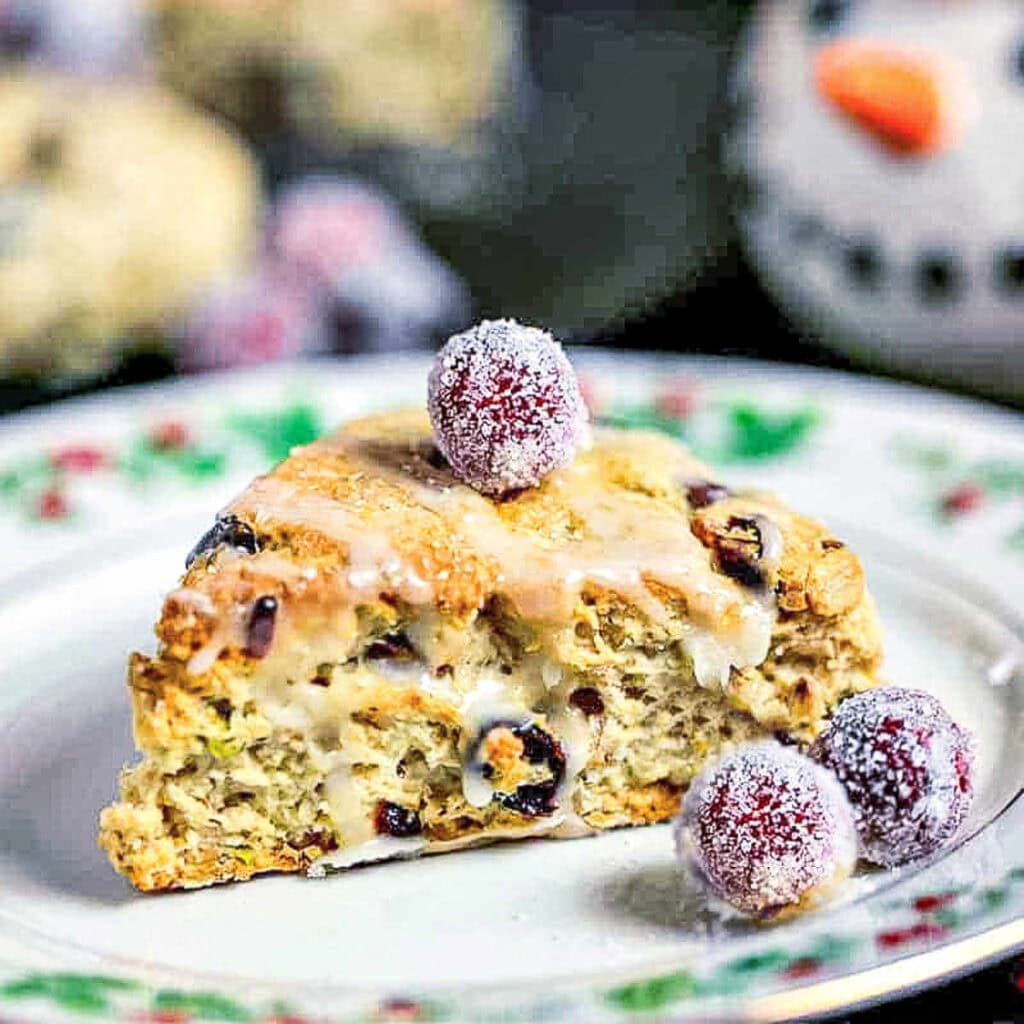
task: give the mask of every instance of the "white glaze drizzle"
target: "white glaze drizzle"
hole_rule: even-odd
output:
[[[626,492],[609,491],[585,459],[551,476],[547,486],[563,488],[563,502],[582,527],[574,536],[549,541],[505,522],[494,504],[466,486],[444,484],[374,460],[358,441],[340,435],[311,446],[366,462],[366,475],[386,478],[440,518],[470,551],[497,564],[498,586],[523,617],[550,628],[537,630],[542,637],[572,626],[580,593],[590,583],[617,592],[656,622],[668,612],[647,586],[653,580],[679,593],[687,606],[684,642],[701,685],[725,685],[731,668],[760,663],[767,654],[775,612],[774,602],[713,571],[709,553],[678,514],[655,509]],[[347,567],[338,577],[349,619],[337,619],[319,643],[306,652],[304,663],[345,660],[355,629],[354,608],[387,588],[415,607],[434,605],[434,589],[394,547],[390,538],[408,516],[404,506],[368,509],[366,519],[329,497],[273,475],[259,479],[225,511],[245,516],[257,527],[274,522],[297,524],[321,532],[348,549]],[[324,689],[285,677],[297,668],[287,651],[277,649],[261,663],[258,686],[261,705],[276,724],[327,740],[320,747],[328,809],[345,850],[318,863],[335,866],[419,853],[424,841],[375,837],[370,814],[351,770],[361,759],[350,716],[365,700],[366,686],[353,679]],[[464,722],[463,743],[467,748],[488,719],[535,720],[534,707],[546,694],[556,698],[549,721],[567,756],[566,772],[558,791],[558,813],[512,833],[576,835],[592,831],[571,809],[573,785],[589,758],[592,740],[586,716],[567,706],[562,667],[546,656],[518,666],[514,677],[484,675],[465,685],[429,670],[441,661],[417,643],[429,664],[394,666],[376,674],[375,684],[413,685],[457,708]],[[224,646],[243,637],[248,608],[237,608],[215,627],[213,639],[189,661],[190,672],[207,671]],[[294,583],[311,575],[269,552],[246,557],[253,569]],[[468,802],[480,808],[490,802],[494,791],[464,757],[463,792]],[[766,556],[774,562],[781,554],[778,529],[767,519],[760,523]],[[672,471],[683,480],[704,469],[682,452],[674,450]],[[429,846],[429,851],[491,839],[493,832]],[[440,647],[440,633],[430,643]]]
[[[629,601],[656,622],[667,614],[664,604],[651,593],[647,584],[653,580],[679,593],[686,603],[686,640],[700,685],[724,685],[731,668],[759,664],[767,654],[775,611],[774,602],[712,570],[710,554],[676,513],[660,510],[626,492],[609,490],[597,477],[596,467],[585,459],[549,477],[547,486],[562,488],[564,503],[582,526],[581,535],[554,541],[518,529],[504,520],[493,503],[467,486],[426,484],[414,474],[373,458],[359,441],[340,434],[310,447],[344,454],[353,462],[368,461],[366,472],[401,487],[415,502],[437,514],[470,551],[493,561],[499,568],[498,586],[526,620],[569,626],[581,592],[588,583],[603,585]],[[373,509],[366,520],[331,498],[271,475],[258,480],[226,511],[251,517],[256,524],[272,521],[297,523],[325,534],[349,550],[347,581],[354,600],[375,595],[384,585],[413,605],[432,603],[434,590],[392,546],[390,536],[406,515],[402,507]],[[678,450],[678,477],[689,478],[698,464]],[[761,525],[776,559],[778,530],[766,520]]]

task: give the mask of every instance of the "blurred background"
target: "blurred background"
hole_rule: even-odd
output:
[[[1024,122],[1024,11],[1016,0],[778,0],[774,2],[629,0],[0,0],[0,410],[97,387],[305,355],[426,347],[474,317],[506,314],[543,324],[573,342],[754,355],[904,375],[1022,402],[1024,386],[1024,171],[1017,152]]]
[[[482,316],[513,316],[549,327],[563,340],[584,344],[742,355],[891,374],[1024,405],[1024,6],[1017,0],[311,0],[0,0],[0,413],[111,386],[286,359],[428,347]],[[1023,1019],[1024,965],[991,968],[955,988],[964,1020]],[[932,1020],[953,1010],[946,991],[858,1019]]]

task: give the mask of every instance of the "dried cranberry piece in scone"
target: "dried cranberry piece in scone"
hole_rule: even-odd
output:
[[[197,559],[211,554],[223,545],[248,554],[255,554],[260,548],[258,539],[252,528],[232,513],[218,518],[214,524],[199,540],[186,557],[186,568],[190,568]]]
[[[406,838],[418,835],[422,832],[422,823],[418,812],[384,800],[380,800],[376,808],[373,821],[375,831],[381,835],[386,835],[398,838]]]
[[[436,358],[428,383],[428,408],[438,447],[458,478],[486,495],[498,496],[537,485],[547,474],[571,462],[587,430],[587,410],[574,372],[560,345],[545,331],[509,320],[486,321],[449,339]]]
[[[565,776],[567,759],[561,743],[534,721],[495,720],[484,727],[468,752],[466,761],[493,787],[493,798],[506,808],[528,817],[549,816],[557,810],[558,789]]]
[[[863,858],[884,867],[895,867],[937,851],[953,837],[965,819],[973,799],[973,752],[970,736],[953,721],[937,699],[921,691],[888,687],[850,697],[840,705],[829,725],[809,751],[812,757],[835,774],[852,803]]]
[[[766,918],[812,905],[851,871],[857,854],[852,813],[842,789],[828,772],[792,749],[765,741],[748,745],[707,767],[693,782],[685,798],[677,824],[677,844],[680,853],[717,895],[747,914]]]

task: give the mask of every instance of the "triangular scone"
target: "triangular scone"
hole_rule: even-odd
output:
[[[880,633],[857,558],[824,529],[763,494],[727,492],[682,446],[659,434],[598,430],[592,447],[537,487],[496,502],[454,480],[437,454],[425,414],[406,411],[369,417],[297,452],[234,501],[194,551],[181,585],[164,603],[157,656],[134,655],[130,669],[136,741],[144,756],[121,777],[122,799],[102,813],[100,843],[137,888],[153,890],[248,878],[258,872],[312,870],[522,836],[566,836],[666,819],[675,813],[689,778],[724,744],[780,732],[799,740],[811,737],[840,697],[873,686],[880,660]]]

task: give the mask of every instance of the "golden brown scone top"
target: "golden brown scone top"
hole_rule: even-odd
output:
[[[456,481],[436,451],[426,413],[414,409],[377,414],[352,422],[330,436],[301,449],[245,491],[222,513],[255,552],[233,553],[232,540],[199,553],[167,605],[158,631],[168,653],[184,660],[205,644],[224,615],[239,614],[262,594],[272,596],[295,616],[323,616],[340,604],[374,604],[380,614],[399,605],[431,603],[454,622],[467,622],[494,597],[517,597],[524,619],[553,617],[561,590],[588,573],[593,585],[621,593],[649,612],[653,602],[680,601],[690,617],[727,630],[752,607],[775,598],[780,611],[832,617],[856,607],[865,586],[858,560],[821,525],[794,514],[770,496],[735,493],[700,508],[691,485],[717,479],[681,445],[662,434],[599,429],[592,446],[537,487],[500,499],[488,498]]]

